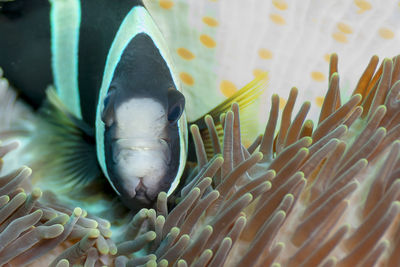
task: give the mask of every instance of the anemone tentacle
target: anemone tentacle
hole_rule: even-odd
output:
[[[79,208],[74,209],[61,204],[50,193],[32,187],[31,168],[23,167],[0,177],[0,263],[15,266],[30,264],[38,266],[44,262],[53,266],[68,266],[73,264],[123,266],[155,265],[164,266],[270,266],[277,264],[288,266],[369,266],[380,263],[384,266],[396,266],[400,264],[398,254],[400,225],[397,219],[400,213],[400,183],[398,176],[400,172],[399,79],[399,57],[384,60],[380,68],[374,73],[377,58],[373,57],[352,96],[346,103],[339,101],[337,55],[332,55],[329,87],[315,130],[306,116],[310,104],[305,103],[292,120],[293,107],[296,101],[297,90],[293,88],[279,121],[279,96],[273,95],[270,115],[264,134],[247,149],[241,144],[239,110],[237,103],[223,118],[224,141],[219,144],[218,133],[211,116],[204,117],[216,155],[208,160],[204,143],[197,126],[191,127],[197,154],[198,166],[180,192],[168,200],[166,193],[159,193],[155,208],[139,210],[112,237],[109,222]],[[18,150],[15,143],[0,145],[0,153],[5,167],[12,150]],[[172,209],[167,208],[171,200],[176,202]]]

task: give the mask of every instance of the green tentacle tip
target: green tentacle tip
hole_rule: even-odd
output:
[[[62,214],[58,216],[55,214],[54,213],[55,217],[54,218],[60,217],[60,220],[59,220],[62,225],[66,224],[69,220],[71,218],[66,214]]]
[[[251,202],[253,199],[253,195],[251,193],[247,193],[242,197],[245,199],[249,202]]]
[[[178,235],[180,232],[180,228],[178,227],[173,227],[172,229],[171,227],[170,234],[174,235]]]
[[[87,211],[82,209],[82,217],[86,217],[88,215]]]
[[[113,246],[109,248],[111,249],[109,251],[110,255],[116,255],[118,251],[117,247]]]
[[[144,209],[141,209],[137,215],[141,218],[146,218],[148,215],[149,210],[146,208],[142,208]]]
[[[161,260],[158,264],[157,267],[167,267],[168,265],[168,261],[165,259]]]
[[[147,267],[157,267],[157,262],[154,260],[150,260],[144,265]]]
[[[154,254],[150,254],[147,256],[149,259],[150,260],[155,260],[156,261],[157,260],[157,256]]]
[[[90,229],[87,234],[88,238],[95,238],[99,237],[100,233],[101,232],[97,229]]]
[[[11,198],[7,195],[2,195],[4,196],[0,196],[0,203],[2,203],[4,205],[8,203],[10,199]]]
[[[159,193],[158,196],[159,199],[167,199],[167,193],[163,191]]]
[[[181,258],[178,262],[178,265],[177,266],[183,265],[187,265],[186,261],[182,259]]]
[[[20,193],[15,197],[21,198],[24,202],[27,198],[27,196],[25,192],[22,192]]]
[[[302,147],[302,149],[301,147],[297,153],[303,152],[304,150],[304,153],[308,154],[309,153],[309,149],[305,147]]]
[[[32,169],[30,167],[26,166],[22,166],[21,168],[21,172],[24,172],[24,175],[29,176],[32,174]]]
[[[107,228],[111,228],[111,223],[109,221],[105,221],[104,223],[104,227]]]
[[[42,196],[42,192],[40,188],[35,188],[33,189],[31,194],[33,198],[38,199]]]
[[[311,137],[307,136],[308,137],[304,137],[306,147],[307,146],[308,146],[312,144],[313,140]]]
[[[63,259],[61,260],[57,263],[56,267],[65,267],[70,266],[69,261],[67,259]]]
[[[264,155],[262,152],[255,152],[254,154],[258,159],[258,161],[262,160]]]
[[[157,234],[153,231],[149,231],[146,235],[148,241],[150,241],[154,240],[157,236]]]
[[[360,102],[362,98],[362,95],[360,93],[356,93],[358,94],[353,95],[353,98],[358,98],[358,102]]]
[[[102,232],[103,236],[106,238],[111,238],[112,236],[112,231],[110,229],[106,228],[107,229],[103,229]]]
[[[41,234],[44,239],[51,239],[56,237],[60,235],[64,232],[64,226],[60,224],[55,224],[50,226],[49,226],[45,228]],[[41,227],[40,225],[39,227]]]
[[[279,242],[275,245],[281,247],[283,250],[285,247],[285,243],[283,242]]]
[[[196,124],[192,124],[190,127],[190,131],[192,132],[196,130],[199,131],[199,129],[197,125]]]
[[[190,191],[192,192],[196,195],[199,195],[201,191],[200,188],[196,187],[195,187]]]
[[[73,210],[73,215],[79,217],[82,215],[83,211],[81,208],[77,207]]]
[[[224,162],[224,158],[223,158],[222,154],[218,154],[215,159],[215,161],[221,161],[222,164]]]
[[[43,214],[43,211],[40,209],[37,210],[31,213],[34,214],[40,214],[40,218]]]

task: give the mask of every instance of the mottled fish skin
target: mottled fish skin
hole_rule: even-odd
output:
[[[140,33],[132,38],[124,50],[116,67],[113,76],[104,104],[102,112],[102,120],[105,124],[104,139],[104,146],[107,171],[111,182],[127,205],[137,207],[140,203],[149,204],[154,201],[160,191],[168,191],[172,182],[176,177],[180,162],[180,134],[177,122],[184,109],[184,97],[176,88],[169,69],[159,50],[149,35],[145,33]]]

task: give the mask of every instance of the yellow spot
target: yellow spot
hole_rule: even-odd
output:
[[[273,55],[273,54],[270,50],[262,48],[260,50],[259,48],[258,54],[261,59],[272,59]]]
[[[209,48],[213,48],[217,45],[216,44],[215,40],[211,37],[205,34],[201,34],[203,35],[200,35],[200,40],[204,46],[208,47]]]
[[[222,80],[220,84],[220,90],[224,96],[229,97],[233,95],[237,90],[237,87],[230,81],[226,80]]]
[[[179,75],[182,82],[187,85],[192,85],[194,84],[194,80],[192,76],[189,74],[185,72],[181,72],[180,75]]]
[[[312,79],[316,81],[321,82],[325,80],[325,76],[322,72],[316,71],[312,72],[311,75]]]
[[[207,16],[206,16],[204,17],[203,17],[202,21],[207,25],[211,27],[215,27],[219,25],[218,21],[215,19],[211,17]]]
[[[264,72],[265,74],[265,71],[261,69],[256,68],[256,69],[253,70],[253,73],[254,77],[258,77],[258,76],[263,74]]]
[[[336,32],[332,34],[332,37],[338,42],[343,43],[347,43],[348,41],[347,36],[341,32]]]
[[[359,8],[361,9],[357,12],[361,13],[368,10],[372,9],[372,7],[371,3],[365,0],[354,0],[355,5]]]
[[[382,38],[386,39],[390,39],[394,38],[394,32],[391,30],[387,28],[380,28],[379,30],[379,34]]]
[[[353,33],[353,31],[352,27],[345,23],[341,22],[340,21],[337,25],[338,29],[343,33],[345,34],[349,34]]]
[[[272,21],[273,22],[279,25],[282,25],[286,24],[285,20],[281,15],[277,14],[270,14],[270,18]]]
[[[316,97],[315,100],[315,102],[318,107],[322,107],[324,101],[324,97],[320,96],[321,97]]]
[[[330,62],[330,54],[328,53],[324,55],[324,60],[328,62]]]
[[[195,58],[195,56],[192,52],[185,48],[181,48],[183,47],[177,49],[177,51],[178,55],[184,59],[189,60],[191,60]]]
[[[159,0],[159,4],[161,8],[165,9],[169,9],[173,7],[174,3],[172,0]]]
[[[285,106],[287,102],[285,99],[280,97],[279,100],[279,108],[280,110],[284,109]]]
[[[249,146],[253,143],[249,140],[242,140],[243,144],[246,148],[251,147]]]
[[[272,0],[273,5],[278,9],[281,10],[286,10],[288,8],[288,4],[283,0]]]

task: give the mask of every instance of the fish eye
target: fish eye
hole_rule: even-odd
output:
[[[169,88],[168,91],[168,121],[172,124],[176,123],[181,116],[183,112],[185,104],[185,99],[182,93],[177,90],[174,88]]]
[[[172,124],[176,122],[180,117],[183,111],[183,109],[179,103],[177,103],[169,110],[168,115],[168,121]]]
[[[114,86],[111,86],[104,100],[104,106],[103,110],[101,114],[101,118],[104,123],[105,123],[107,127],[110,127],[114,122],[114,103],[116,90]]]

